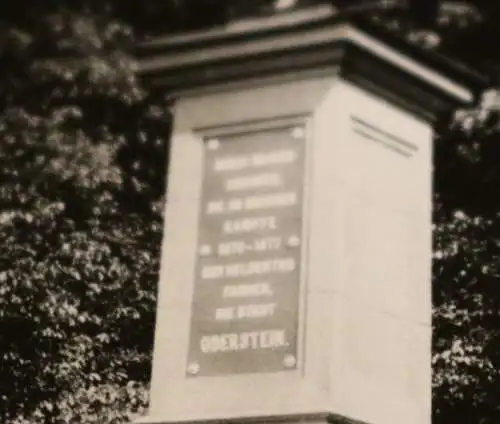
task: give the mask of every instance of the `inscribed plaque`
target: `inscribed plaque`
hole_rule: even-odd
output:
[[[305,140],[305,131],[301,125],[217,137],[206,139],[204,145],[204,177],[202,187],[196,269],[190,331],[190,341],[186,373],[190,376],[202,376],[294,370],[297,366],[297,342],[298,330],[302,240],[302,210]]]

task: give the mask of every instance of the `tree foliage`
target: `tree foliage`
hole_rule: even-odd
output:
[[[166,152],[170,121],[167,103],[161,98],[156,99],[139,83],[130,49],[134,40],[131,25],[113,14],[112,4],[19,1],[16,6],[2,5],[2,68],[0,77],[1,103],[0,126],[2,145],[0,152],[0,282],[0,340],[3,358],[0,362],[0,414],[2,422],[28,422],[115,423],[146,406],[162,221],[160,204],[164,191]]]
[[[248,14],[273,13],[272,1],[183,0],[128,2],[108,0],[21,0],[0,6],[0,138],[0,304],[0,421],[11,424],[46,423],[118,424],[126,422],[146,409],[155,313],[157,275],[162,231],[162,209],[171,119],[168,98],[146,86],[137,76],[132,45],[147,33],[162,33],[222,24],[225,20]],[[434,317],[434,418],[437,423],[489,424],[498,422],[500,415],[496,394],[500,384],[500,293],[498,287],[500,275],[499,158],[500,99],[496,85],[500,72],[500,53],[495,50],[500,9],[495,2],[480,0],[465,2],[438,1],[433,14],[431,1],[412,2],[420,9],[408,11],[405,1],[334,1],[342,11],[354,9],[411,41],[456,57],[492,77],[492,86],[477,107],[459,111],[436,128],[435,181],[435,253],[433,271]],[[298,0],[298,7],[316,0]]]

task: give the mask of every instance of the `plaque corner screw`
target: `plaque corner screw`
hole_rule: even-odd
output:
[[[285,367],[290,368],[294,367],[296,365],[297,361],[294,355],[289,354],[284,357],[284,361],[283,362]]]
[[[294,127],[291,132],[292,137],[296,139],[299,139],[304,137],[305,135],[305,131],[303,127]]]
[[[220,146],[220,142],[219,140],[215,138],[210,138],[212,139],[207,140],[207,148],[210,150],[217,150]]]
[[[197,362],[193,362],[189,364],[187,368],[187,372],[191,375],[195,375],[199,373],[200,369],[200,367],[198,363]]]

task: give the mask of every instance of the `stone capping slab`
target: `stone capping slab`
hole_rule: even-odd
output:
[[[323,49],[340,41],[355,45],[367,50],[404,71],[425,80],[429,84],[454,97],[459,104],[467,104],[474,101],[475,94],[485,88],[489,82],[485,77],[452,60],[436,53],[425,51],[405,41],[386,30],[360,17],[347,17],[339,15],[335,9],[327,4],[285,13],[237,21],[220,28],[183,34],[156,37],[139,44],[136,51],[139,61],[140,73],[146,77],[163,75],[171,72],[182,73],[187,70],[215,65],[219,66],[237,61],[248,63],[264,56],[282,55],[286,53]],[[203,85],[205,75],[199,75],[199,83]]]
[[[299,9],[292,12],[257,18],[242,19],[229,23],[224,27],[181,34],[175,34],[156,37],[145,40],[138,45],[139,50],[151,50],[169,48],[182,47],[188,45],[197,45],[242,37],[246,37],[260,33],[278,32],[297,27],[301,27],[328,21],[336,14],[336,10],[330,5],[324,4],[313,8]]]

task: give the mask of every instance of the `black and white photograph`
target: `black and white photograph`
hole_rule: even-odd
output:
[[[0,4],[0,424],[500,424],[500,4],[499,0],[21,0]]]

